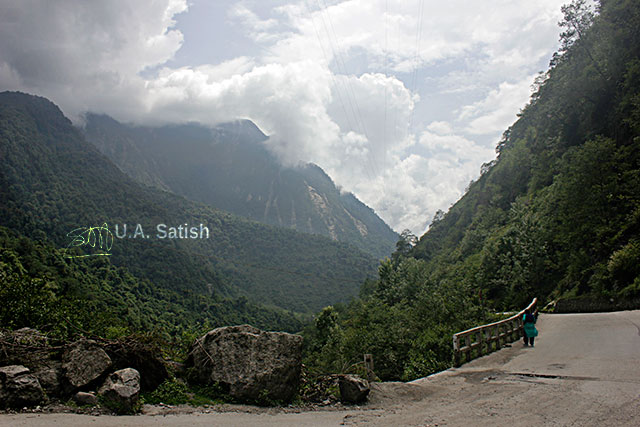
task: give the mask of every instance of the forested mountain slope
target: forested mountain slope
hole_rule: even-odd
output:
[[[0,226],[0,299],[3,303],[0,313],[0,327],[13,329],[31,327],[61,338],[81,332],[113,337],[134,333],[150,333],[166,338],[173,337],[177,340],[190,336],[193,332],[231,324],[251,323],[261,328],[294,332],[301,328],[304,319],[287,310],[266,307],[249,301],[245,298],[225,298],[215,293],[207,294],[188,293],[158,286],[149,280],[133,276],[127,268],[117,267],[104,256],[89,257],[66,260],[65,252],[47,243],[29,239],[12,230]]]
[[[484,167],[484,173],[440,221],[436,221],[411,252],[412,257],[428,261],[434,278],[459,276],[462,281],[485,291],[485,295],[497,308],[517,307],[534,295],[547,299],[568,295],[590,294],[606,298],[640,296],[640,235],[640,3],[623,0],[601,1],[600,14],[591,14],[583,1],[565,6],[561,50],[552,58],[550,70],[539,77],[537,89],[517,120],[505,133],[498,147],[498,160]]]
[[[391,260],[381,263],[378,280],[365,282],[360,299],[347,306],[327,307],[307,331],[308,347],[307,365],[326,371],[339,371],[362,353],[372,353],[379,377],[387,379],[414,379],[450,366],[452,358],[451,334],[492,320],[491,312],[521,309],[535,296],[542,304],[563,296],[590,296],[615,300],[640,297],[640,85],[640,2],[628,0],[599,1],[596,13],[591,13],[582,0],[563,7],[561,50],[552,58],[549,70],[538,78],[535,94],[498,145],[498,160],[484,166],[482,175],[446,214],[438,216],[413,248],[410,241],[399,245]]]
[[[264,223],[308,233],[324,235],[332,239],[352,244],[378,258],[383,258],[391,254],[398,237],[373,211],[350,193],[341,193],[326,173],[316,165],[308,164],[297,167],[284,167],[265,147],[264,142],[267,138],[252,121],[244,120],[222,124],[212,129],[195,123],[154,127],[124,125],[107,116],[87,113],[83,131],[87,139],[126,173],[141,183],[158,187],[229,212]]]
[[[356,293],[360,283],[375,268],[375,259],[351,246],[324,238],[263,225],[216,210],[164,191],[142,186],[130,179],[90,144],[53,103],[45,99],[20,93],[5,92],[0,95],[0,224],[30,239],[47,243],[61,249],[76,241],[69,233],[78,228],[98,227],[106,222],[114,235],[122,234],[124,224],[128,225],[127,238],[113,238],[110,259],[114,266],[124,268],[136,278],[148,281],[151,288],[172,291],[178,299],[205,296],[215,302],[227,297],[245,297],[250,300],[299,312],[309,312],[336,301],[348,299]],[[199,235],[195,238],[160,238],[156,227],[160,224],[170,227],[205,225],[208,229],[208,238]],[[68,252],[77,255],[88,254],[89,244]],[[148,239],[133,233],[139,223]],[[117,224],[121,232],[114,232]]]

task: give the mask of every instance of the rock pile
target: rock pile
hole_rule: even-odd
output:
[[[138,341],[115,341],[81,338],[71,343],[52,344],[48,338],[37,331],[25,328],[17,331],[0,331],[0,408],[18,408],[43,404],[49,398],[65,401],[71,398],[79,405],[104,405],[120,415],[138,411],[140,390],[154,391],[169,375],[158,349]],[[196,340],[184,365],[189,381],[213,387],[237,401],[262,404],[289,403],[298,393],[301,379],[302,336],[282,332],[266,332],[248,325],[216,328]],[[327,386],[336,401],[338,382],[342,402],[360,403],[366,400],[369,389],[368,382],[356,376],[336,376],[327,379]],[[329,392],[318,391],[316,397],[325,396]],[[310,388],[307,380],[305,388]]]
[[[132,413],[137,409],[141,383],[140,367],[143,372],[153,372],[148,381],[150,391],[169,376],[161,358],[142,345],[116,341],[98,341],[82,338],[74,342],[54,345],[42,334],[32,329],[25,328],[15,331],[0,331],[0,408],[19,408],[43,404],[48,399],[66,400],[72,398],[80,405],[96,405],[99,400],[117,413]]]

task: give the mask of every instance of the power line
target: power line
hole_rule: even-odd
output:
[[[383,140],[383,159],[382,182],[382,186],[383,198],[386,192],[386,184],[385,180],[386,168],[387,140],[387,82],[384,82],[384,117]],[[384,69],[385,81],[388,76],[388,0],[385,0],[385,8],[384,19],[385,35],[383,55],[384,55]]]
[[[338,97],[340,104],[348,125],[352,129],[356,129],[352,122],[347,110],[340,88],[333,73],[329,69],[329,72],[334,90]],[[317,27],[314,20],[313,15],[309,9],[308,5],[304,2],[307,13],[310,16],[315,33],[326,63],[329,65],[329,58],[323,44]],[[369,179],[373,179],[370,172],[366,167],[365,171],[369,177]],[[353,117],[357,124],[357,118],[353,110],[353,106],[351,106]],[[321,13],[321,16],[324,25],[324,19]],[[350,100],[347,95],[348,102],[350,102]],[[329,40],[330,44],[331,40]]]
[[[421,0],[419,5],[418,18],[418,22],[416,28],[415,48],[414,61],[414,66],[411,81],[411,93],[415,92],[417,85],[417,80],[419,60],[419,55],[420,43],[422,35],[423,27],[424,1],[425,0]],[[415,108],[413,108],[410,115],[409,126],[409,130],[411,130],[415,113]]]
[[[320,0],[316,0],[320,10],[320,14],[327,36],[329,42],[333,52],[338,70],[345,77],[346,83],[344,84],[347,98],[356,122],[359,128],[353,127],[362,134],[364,134],[368,142],[372,142],[367,130],[355,92],[353,85],[349,79],[346,65],[341,53],[341,47],[326,2],[323,0],[324,10],[320,4]],[[368,164],[364,167],[369,167],[373,173],[373,177],[377,175],[378,167],[371,151],[369,156],[367,156]],[[324,14],[326,16],[326,20],[329,24],[325,22]]]

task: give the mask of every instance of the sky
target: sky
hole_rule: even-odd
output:
[[[286,165],[314,162],[323,168],[343,191],[351,191],[398,232],[407,229],[421,236],[438,209],[446,211],[479,175],[482,164],[495,159],[495,146],[528,101],[535,76],[546,69],[557,46],[563,0],[446,0],[108,0],[102,1],[66,0],[0,0],[0,90],[18,90],[50,98],[79,127],[85,112],[105,113],[125,123],[158,124],[196,121],[210,126],[235,119],[252,119],[269,137],[266,145]]]

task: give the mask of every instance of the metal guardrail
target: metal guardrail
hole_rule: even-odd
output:
[[[527,308],[513,316],[503,320],[489,324],[476,327],[453,335],[454,366],[460,366],[463,358],[468,362],[474,358],[473,351],[476,350],[475,358],[499,350],[505,344],[518,340],[522,336],[523,326],[522,317],[526,309],[535,310],[537,303],[537,298],[534,298]]]

